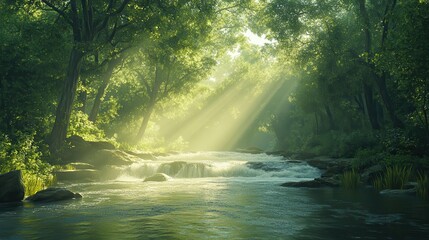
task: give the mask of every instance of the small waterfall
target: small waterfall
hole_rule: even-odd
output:
[[[151,176],[157,173],[163,173],[175,178],[198,178],[221,177],[247,177],[270,178],[314,178],[320,176],[320,172],[316,169],[304,163],[300,163],[288,161],[278,156],[271,156],[264,154],[247,154],[231,152],[202,152],[200,153],[191,153],[174,155],[150,161],[142,161],[134,164],[123,170],[123,175],[141,179]]]

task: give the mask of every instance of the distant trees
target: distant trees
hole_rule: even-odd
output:
[[[272,35],[279,43],[279,47],[288,58],[293,59],[296,73],[299,77],[298,87],[292,94],[295,114],[308,113],[300,116],[312,120],[303,125],[302,128],[311,128],[315,136],[327,131],[349,132],[358,130],[363,131],[370,129],[405,128],[417,127],[423,129],[427,129],[427,76],[427,71],[418,67],[428,63],[429,55],[420,53],[428,51],[428,46],[418,39],[424,39],[426,32],[422,27],[427,25],[427,19],[421,16],[429,13],[428,4],[421,1],[405,1],[387,0],[375,2],[362,0],[350,1],[313,1],[295,0],[279,1],[275,0],[268,2],[260,21],[269,26]],[[276,126],[282,124],[279,113],[274,122]],[[292,131],[291,129],[275,127],[274,131]],[[290,133],[277,133],[285,138],[294,136]],[[429,137],[426,132],[426,145]],[[408,93],[403,92],[407,89]]]
[[[351,133],[383,133],[392,128],[419,140],[419,144],[428,144],[429,134],[429,64],[428,27],[429,4],[425,1],[414,0],[406,1],[394,0],[372,1],[361,0],[325,1],[291,0],[256,1],[248,0],[185,1],[75,0],[62,1],[44,0],[32,1],[21,0],[0,2],[0,51],[0,130],[13,142],[13,136],[30,135],[37,141],[47,139],[52,153],[57,153],[69,134],[90,134],[124,140],[131,136],[136,143],[145,136],[151,119],[158,116],[163,108],[190,92],[195,93],[197,83],[207,78],[214,66],[219,66],[217,74],[225,81],[201,104],[209,109],[217,102],[216,97],[235,93],[236,110],[234,114],[238,114],[239,99],[264,101],[263,108],[246,124],[247,128],[270,130],[276,135],[279,148],[297,148],[320,143],[316,138],[328,135],[355,136]],[[244,44],[245,39],[242,34],[249,27],[255,32],[265,33],[277,43],[255,50]],[[241,56],[222,66],[223,57],[241,43]],[[249,92],[275,86],[270,99],[260,99],[264,95],[243,96]],[[243,143],[250,133],[241,131]],[[127,131],[119,131],[122,125]]]

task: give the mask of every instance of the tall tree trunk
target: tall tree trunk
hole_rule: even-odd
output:
[[[372,43],[370,29],[370,23],[368,13],[366,7],[366,0],[357,0],[359,7],[359,11],[363,26],[364,36],[364,43],[366,58],[367,63],[370,63],[371,59],[372,52],[371,47],[372,49]],[[372,129],[379,129],[380,127],[379,120],[378,122],[377,112],[374,99],[373,98],[373,92],[372,88],[369,84],[364,82],[363,80],[363,91],[365,103],[366,111],[369,120],[371,125]],[[369,66],[368,69],[367,76],[371,76],[372,70]]]
[[[135,143],[138,143],[143,137],[146,131],[150,117],[153,112],[155,105],[155,103],[151,103],[146,110],[143,116],[142,124],[141,124],[138,132],[135,139]]]
[[[314,113],[315,119],[315,131],[316,135],[319,135],[320,132],[319,127],[319,121],[318,117],[317,112]]]
[[[369,120],[372,129],[376,129],[374,130],[380,129],[380,125],[378,119],[377,111],[375,102],[373,98],[373,92],[372,87],[365,83],[363,83],[363,89],[364,101],[365,111]]]
[[[165,77],[165,70],[162,66],[158,65],[157,65],[155,69],[155,78],[152,86],[151,89],[148,89],[149,94],[150,98],[148,106],[144,114],[142,123],[134,141],[136,143],[140,140],[141,140],[144,135],[151,115],[158,100],[159,93],[161,85],[162,82]],[[149,87],[149,83],[147,86]]]
[[[400,120],[395,112],[395,110],[394,106],[387,89],[386,82],[386,76],[387,74],[384,70],[381,77],[376,76],[376,81],[378,88],[378,90],[380,94],[387,111],[389,115],[390,120],[392,121],[393,127],[398,128],[404,128],[404,123]]]
[[[78,98],[78,102],[80,105],[78,109],[84,113],[85,113],[87,105],[87,94],[88,96],[86,89],[87,85],[87,81],[86,78],[82,78],[81,76],[81,82],[84,89],[80,92],[79,91]]]
[[[94,100],[94,103],[89,116],[89,120],[93,122],[96,122],[100,107],[105,94],[105,92],[110,82],[113,72],[113,71],[116,66],[120,61],[120,59],[114,59],[109,62],[106,72],[103,75],[103,80],[101,84],[98,89],[97,94]]]
[[[325,107],[325,111],[328,118],[329,129],[332,130],[336,130],[336,125],[334,120],[333,117],[332,113],[329,106],[326,105]]]
[[[83,54],[79,49],[73,48],[71,52],[68,66],[66,78],[64,82],[62,93],[56,110],[56,116],[53,128],[50,137],[49,141],[50,149],[53,154],[57,153],[66,138],[68,128],[70,120],[74,98],[75,98],[79,74]]]
[[[383,69],[381,76],[376,75],[374,78],[376,82],[378,89],[382,99],[393,125],[393,127],[398,128],[404,128],[404,123],[400,120],[396,114],[395,108],[389,94],[387,89],[386,80],[389,74]],[[387,38],[389,31],[389,16],[395,8],[396,4],[396,0],[393,0],[390,5],[389,2],[386,6],[382,23],[383,24],[383,28],[381,40],[381,49],[384,50],[385,48],[385,42]]]

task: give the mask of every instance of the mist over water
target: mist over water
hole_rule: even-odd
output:
[[[225,152],[203,152],[167,156],[154,161],[143,161],[123,169],[120,177],[113,181],[82,183],[59,183],[60,186],[82,194],[83,200],[52,203],[42,205],[25,203],[18,206],[0,205],[0,239],[208,239],[408,239],[425,239],[429,230],[429,204],[413,197],[387,197],[370,190],[350,192],[339,189],[301,189],[280,187],[280,184],[287,181],[300,181],[320,176],[320,172],[304,163],[284,160],[280,157],[261,154],[255,155]],[[147,177],[160,171],[172,177],[168,182],[142,182]]]
[[[271,156],[264,154],[246,154],[231,152],[199,152],[193,153],[180,154],[164,157],[151,161],[142,161],[124,169],[123,174],[120,179],[127,176],[138,179],[151,176],[156,173],[163,173],[175,178],[202,178],[225,177],[248,177],[259,178],[262,180],[279,180],[283,181],[312,179],[316,177],[320,176],[320,171],[304,163],[299,163],[291,161],[286,161],[280,156]]]

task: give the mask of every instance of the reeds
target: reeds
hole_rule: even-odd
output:
[[[411,172],[411,167],[406,167],[394,166],[392,167],[387,167],[386,170],[385,174],[383,176],[379,176],[374,182],[374,186],[377,190],[388,189],[403,189],[405,184],[409,181],[409,179]]]
[[[25,189],[25,196],[30,196],[41,190],[45,189],[50,186],[54,184],[56,181],[55,177],[51,175],[49,176],[44,176],[43,178],[36,175],[23,173],[23,182]]]
[[[429,180],[428,175],[419,173],[417,180],[417,195],[424,199],[429,199]]]
[[[348,189],[354,189],[358,188],[361,182],[360,176],[358,172],[357,172],[353,169],[352,171],[348,171],[343,173],[340,177],[340,184],[343,188]]]

